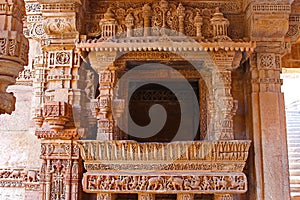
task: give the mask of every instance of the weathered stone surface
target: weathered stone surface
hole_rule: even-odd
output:
[[[0,149],[1,154],[0,161],[0,168],[11,167],[27,167],[36,168],[40,163],[39,159],[39,155],[40,143],[37,139],[34,134],[34,124],[32,120],[32,92],[32,88],[27,86],[11,86],[8,91],[14,92],[17,100],[16,107],[16,111],[11,115],[0,115],[0,132],[2,139],[0,145]]]

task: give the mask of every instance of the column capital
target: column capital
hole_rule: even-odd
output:
[[[287,1],[274,2],[266,1],[261,1],[255,0],[257,1],[248,1],[245,6],[246,16],[246,23],[248,26],[248,35],[252,41],[283,41],[286,34],[289,28],[289,18],[291,11],[291,4]]]

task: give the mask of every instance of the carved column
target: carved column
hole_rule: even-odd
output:
[[[154,194],[140,193],[138,195],[138,200],[155,200],[155,195]]]
[[[113,116],[112,109],[112,105],[114,98],[114,88],[116,81],[116,69],[114,63],[116,56],[116,52],[99,52],[95,53],[94,52],[90,53],[90,57],[96,57],[96,59],[90,59],[92,63],[91,64],[96,71],[99,75],[99,89],[100,93],[97,99],[92,100],[92,107],[94,115],[97,119],[98,123],[97,140],[111,140],[115,139],[114,131],[115,129],[115,122]]]
[[[213,114],[211,123],[212,129],[212,133],[213,139],[221,139],[234,140],[233,125],[233,117],[237,108],[237,101],[234,100],[231,93],[231,71],[225,68],[220,67],[219,69],[213,70],[212,74],[213,98]]]
[[[194,200],[194,194],[177,194],[177,200]]]
[[[22,19],[25,13],[24,6],[24,2],[21,0],[17,1],[9,0],[0,0],[1,13],[0,14],[0,79],[0,114],[4,114],[6,113],[11,114],[15,109],[15,98],[12,93],[7,93],[6,90],[9,85],[13,85],[16,81],[16,77],[18,77],[20,71],[22,71],[28,60],[27,56],[28,52],[28,40],[24,37],[23,32],[23,26]]]
[[[257,43],[256,54],[251,57],[249,69],[249,84],[248,98],[250,111],[248,117],[247,129],[254,134],[250,136],[253,141],[253,150],[250,160],[250,173],[255,175],[250,182],[250,199],[271,199],[273,200],[290,199],[289,184],[288,162],[285,117],[284,98],[281,92],[281,82],[280,78],[281,62],[281,56],[286,52],[284,38],[288,30],[289,15],[291,9],[289,3],[285,3],[276,4],[276,2],[271,2],[251,1],[247,8],[247,21],[249,37]]]
[[[41,157],[42,163],[41,170],[41,200],[59,199],[70,200],[77,200],[81,199],[82,162],[79,154],[77,140],[83,136],[83,129],[88,123],[84,118],[85,108],[82,104],[85,99],[84,87],[86,83],[84,79],[85,72],[81,66],[81,61],[79,57],[79,53],[75,50],[75,43],[79,38],[84,10],[81,6],[85,1],[71,0],[66,2],[62,0],[52,1],[42,0],[38,0],[41,8],[42,23],[45,33],[40,39],[43,56],[38,57],[35,64],[37,72],[35,83],[36,89],[36,100],[38,104],[36,109],[35,118],[36,124],[41,128],[37,128],[36,135],[41,141]]]

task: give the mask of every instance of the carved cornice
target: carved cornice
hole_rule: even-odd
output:
[[[196,42],[191,39],[186,38],[185,42],[180,36],[179,38],[173,37],[168,38],[164,41],[160,38],[152,37],[154,38],[143,38],[125,39],[106,41],[88,40],[77,44],[77,48],[82,51],[88,51],[86,52],[97,51],[102,52],[109,51],[107,52],[118,51],[122,52],[133,51],[170,51],[175,52],[196,51],[216,51],[220,50],[231,51],[253,52],[256,46],[254,42],[246,42],[242,41],[238,42]]]

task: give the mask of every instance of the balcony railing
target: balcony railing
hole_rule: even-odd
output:
[[[81,150],[81,154],[85,162],[85,167],[88,172],[83,175],[84,191],[91,193],[106,193],[104,192],[115,193],[149,192],[156,193],[176,193],[180,192],[187,193],[243,193],[247,191],[247,179],[244,173],[242,172],[248,157],[248,153],[251,141],[244,141],[233,140],[231,141],[199,141],[183,142],[161,143],[140,143],[133,141],[79,141]]]

